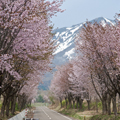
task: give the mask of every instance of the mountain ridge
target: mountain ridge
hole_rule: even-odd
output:
[[[53,30],[52,33],[54,34],[53,39],[54,40],[58,40],[57,43],[58,46],[54,53],[53,52],[54,58],[52,62],[53,63],[52,66],[54,68],[53,70],[53,74],[56,70],[55,67],[58,66],[65,64],[68,60],[72,59],[73,56],[75,56],[75,46],[74,41],[77,34],[84,24],[86,24],[86,22],[82,22],[84,23],[78,23],[80,24],[73,25],[70,27],[64,27]],[[115,25],[115,20],[111,20],[103,17],[100,17],[96,18],[88,22],[91,22],[92,24],[96,22],[99,24],[102,24],[104,26],[106,23],[111,25]],[[41,85],[40,83],[39,88],[43,86],[45,86],[45,88],[49,88],[48,85],[50,85],[50,81],[52,80],[53,76],[53,75],[49,73],[47,74],[46,74],[44,79],[43,82],[45,81],[45,84]],[[47,80],[49,84],[46,83]]]

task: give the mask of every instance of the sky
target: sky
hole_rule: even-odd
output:
[[[57,17],[53,17],[51,20],[54,25],[54,29],[59,28],[66,27],[70,27],[70,26],[84,22],[87,20],[92,20],[99,17],[104,17],[109,19],[114,20],[115,15],[116,13],[120,13],[120,0],[65,0],[65,1],[61,7],[63,9],[65,9],[66,10],[62,13],[57,13]]]

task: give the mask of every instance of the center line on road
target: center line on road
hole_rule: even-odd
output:
[[[41,109],[49,119],[51,119],[47,113],[41,108]]]
[[[46,107],[48,109],[56,113],[69,120],[73,120],[72,119],[65,116],[57,112]]]

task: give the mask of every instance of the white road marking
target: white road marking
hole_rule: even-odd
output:
[[[56,113],[69,120],[73,120],[72,119],[65,116],[55,111],[50,109],[47,107],[46,108]]]
[[[41,108],[41,109],[49,119],[51,119],[47,113]]]

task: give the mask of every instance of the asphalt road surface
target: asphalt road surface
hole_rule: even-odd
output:
[[[38,106],[34,112],[34,118],[37,119],[38,118],[40,120],[74,120],[72,119],[67,117],[61,114],[56,112],[56,111],[51,110],[45,106],[40,106],[39,108]]]

